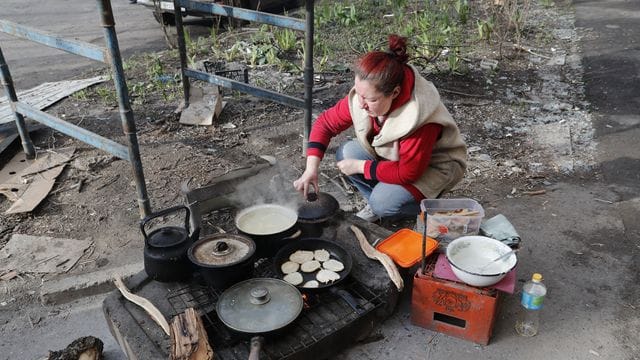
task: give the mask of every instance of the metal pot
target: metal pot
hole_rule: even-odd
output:
[[[214,288],[222,290],[242,280],[249,278],[252,274],[253,262],[256,246],[254,242],[251,238],[241,235],[224,233],[206,236],[194,243],[188,250],[187,255],[190,261],[199,272],[205,281],[207,283]]]
[[[312,192],[308,193],[305,201],[298,206],[298,225],[302,232],[304,237],[320,237],[323,232],[323,228],[327,221],[335,214],[339,207],[338,201],[332,196],[326,193],[319,192],[319,193]]]
[[[216,312],[221,321],[229,328],[235,331],[253,336],[251,340],[251,348],[249,359],[259,359],[260,350],[264,341],[263,336],[282,329],[293,322],[299,315],[303,308],[303,299],[301,293],[293,286],[279,279],[267,278],[254,278],[236,284],[223,292],[220,296],[216,305]]]
[[[187,250],[193,241],[193,239],[197,239],[200,230],[195,230],[190,238],[189,233],[189,223],[190,211],[186,206],[180,205],[157,212],[146,217],[140,222],[140,228],[145,240],[144,255],[144,268],[149,277],[157,281],[166,282],[180,281],[188,279],[192,273],[192,268],[187,256]],[[186,213],[184,228],[176,226],[170,226],[158,228],[147,234],[145,227],[150,220],[173,213],[184,209]]]
[[[298,219],[296,212],[286,207],[275,204],[262,204],[249,207],[241,210],[236,214],[235,221],[235,226],[241,234],[251,237],[256,242],[257,254],[258,257],[270,257],[274,255],[276,251],[299,235],[296,224]]]

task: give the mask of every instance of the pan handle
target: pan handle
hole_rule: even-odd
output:
[[[329,287],[329,290],[334,294],[338,296],[344,300],[346,302],[347,302],[350,307],[359,314],[362,314],[367,311],[360,305],[356,298],[347,291],[343,289],[338,289],[334,287]]]
[[[250,353],[248,359],[249,360],[259,360],[260,356],[260,352],[263,344],[264,342],[264,337],[260,336],[255,336],[251,338],[250,345]]]

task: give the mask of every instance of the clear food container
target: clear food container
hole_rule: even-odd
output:
[[[481,222],[484,216],[484,209],[478,202],[472,199],[463,198],[461,199],[425,199],[421,201],[421,210],[427,214],[427,236],[437,240],[443,245],[461,236],[478,234]],[[422,233],[424,226],[422,218],[418,214],[416,230]]]

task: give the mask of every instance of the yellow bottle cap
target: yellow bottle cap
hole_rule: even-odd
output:
[[[532,280],[538,282],[542,281],[543,278],[542,275],[538,273],[534,273],[532,276]]]

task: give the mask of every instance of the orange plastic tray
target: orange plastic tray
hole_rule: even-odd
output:
[[[400,229],[379,243],[376,247],[376,249],[388,255],[393,259],[395,263],[404,268],[408,268],[414,265],[421,260],[422,240],[422,234],[409,229]],[[438,242],[431,238],[427,237],[425,252],[425,257],[431,254],[438,248]]]

